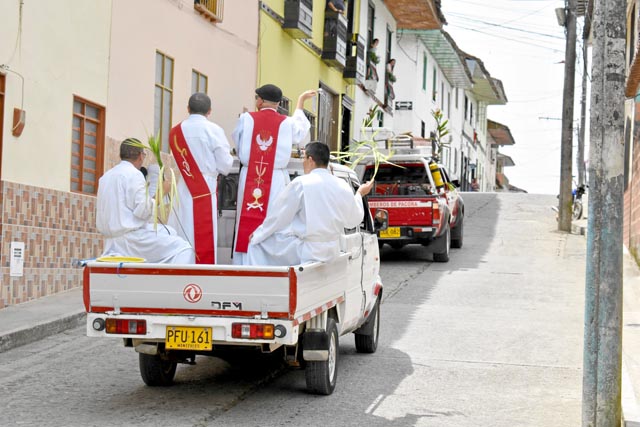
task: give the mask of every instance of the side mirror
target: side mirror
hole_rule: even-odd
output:
[[[451,183],[457,188],[461,187],[460,186],[460,184],[459,180],[455,179],[457,180],[452,180]]]
[[[374,228],[376,231],[380,231],[385,230],[388,228],[388,211],[387,211],[383,209],[378,209],[375,211],[374,220]]]

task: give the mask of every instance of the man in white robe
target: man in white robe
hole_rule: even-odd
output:
[[[332,175],[327,168],[330,154],[328,146],[322,143],[316,142],[307,144],[303,163],[305,174],[293,180],[278,197],[262,225],[256,229],[251,238],[248,251],[248,259],[251,265],[297,265],[315,261],[329,262],[340,254],[340,238],[344,233],[344,229],[353,228],[360,224],[364,217],[363,197],[371,191],[373,181],[368,182],[359,187],[355,195],[347,182]]]
[[[147,262],[187,264],[193,263],[194,257],[193,249],[184,239],[180,238],[172,228],[159,224],[156,231],[150,222],[154,209],[154,200],[150,197],[144,177],[140,170],[145,156],[144,149],[127,143],[131,141],[140,142],[134,139],[126,139],[120,146],[120,163],[105,173],[99,180],[97,199],[97,209],[96,224],[98,231],[104,235],[105,241],[103,256],[123,256],[144,258]]]
[[[204,236],[194,236],[200,227],[194,226],[194,199],[185,181],[185,174],[195,173],[193,167],[184,169],[184,159],[176,155],[174,141],[169,142],[175,159],[182,176],[177,185],[178,201],[174,204],[169,216],[169,224],[178,231],[179,235],[193,245],[196,250],[196,263],[215,263],[217,250],[217,199],[216,195],[218,174],[227,175],[231,169],[233,162],[228,141],[222,128],[207,119],[211,112],[211,100],[205,93],[195,93],[189,98],[188,107],[189,117],[175,127],[180,127],[185,140],[195,165],[206,182],[210,194],[211,208],[211,214],[206,218],[196,215],[198,221],[207,221],[209,226],[213,231]],[[198,237],[206,241],[202,244],[214,249],[213,258],[204,261],[198,259]]]
[[[241,165],[238,187],[236,219],[233,247],[233,263],[237,265],[248,264],[246,248],[249,236],[259,224],[255,222],[251,225],[240,218],[244,210],[253,208],[262,209],[263,217],[271,209],[274,201],[290,180],[287,168],[294,145],[302,143],[309,134],[310,123],[303,111],[304,102],[317,94],[317,90],[309,90],[302,93],[298,99],[294,113],[291,117],[284,116],[277,113],[278,106],[282,98],[282,90],[276,86],[269,83],[256,89],[256,106],[257,112],[253,113],[246,112],[241,115],[232,136]],[[278,132],[273,136],[275,140],[275,154],[272,165],[267,166],[267,173],[271,172],[270,183],[265,183],[263,179],[257,186],[255,182],[250,182],[250,189],[251,195],[256,194],[255,201],[248,206],[244,201],[245,190],[248,172],[256,167],[250,161],[252,150],[256,150],[258,135],[264,128],[256,129],[256,123],[266,127],[272,123]],[[268,197],[266,202],[259,198],[268,192]],[[259,188],[259,193],[255,193],[254,187]],[[237,246],[240,239],[241,245]]]

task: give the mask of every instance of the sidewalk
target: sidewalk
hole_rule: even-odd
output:
[[[82,287],[73,290],[58,294],[41,298],[33,301],[8,307],[0,310],[0,353],[44,338],[62,331],[85,324],[85,311],[82,299]]]

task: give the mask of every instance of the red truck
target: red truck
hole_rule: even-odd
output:
[[[443,166],[436,163],[428,156],[423,155],[417,150],[413,153],[409,153],[395,154],[389,159],[390,163],[379,164],[375,179],[375,186],[369,197],[369,206],[373,215],[376,210],[383,209],[388,212],[388,229],[377,232],[379,245],[387,244],[396,250],[410,244],[422,244],[432,253],[435,262],[449,262],[450,247],[458,248],[462,246],[464,211],[463,201]],[[359,169],[363,182],[372,178],[376,167],[374,157],[366,157],[360,163]]]

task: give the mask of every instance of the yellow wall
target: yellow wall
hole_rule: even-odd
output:
[[[301,41],[292,38],[282,29],[281,24],[262,10],[260,16],[258,86],[267,83],[275,84],[281,88],[285,97],[291,99],[291,111],[294,107],[300,93],[306,90],[317,88],[321,81],[339,94],[353,92],[354,87],[349,85],[342,77],[342,72],[326,64],[317,53],[313,51]],[[312,41],[315,46],[322,48],[323,42],[324,17],[326,0],[314,0],[313,7],[313,36]],[[284,2],[280,0],[270,0],[263,2],[284,18]],[[305,107],[311,111],[311,106],[307,103]]]

